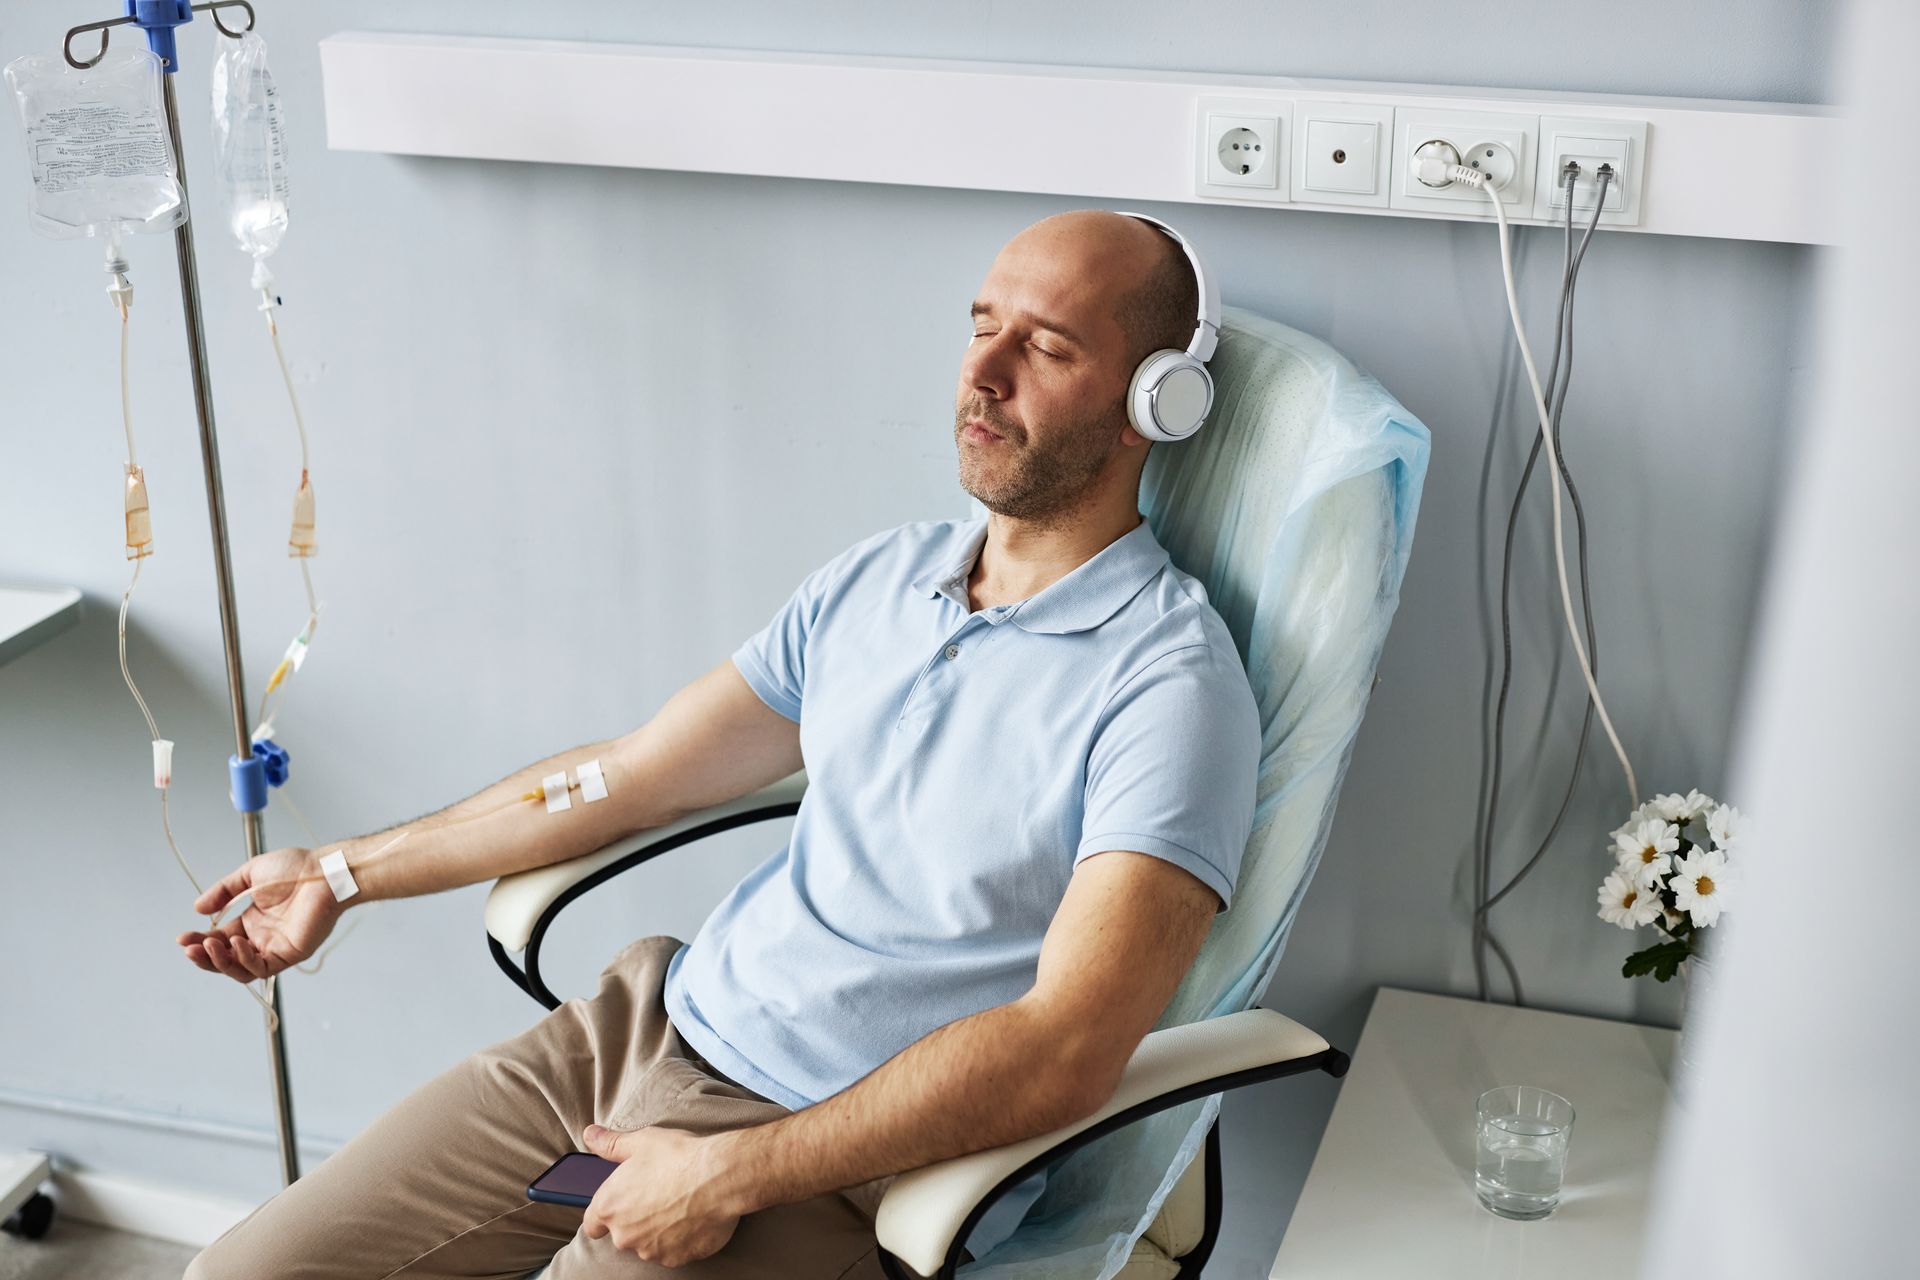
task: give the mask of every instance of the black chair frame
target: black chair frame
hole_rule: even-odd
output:
[[[1004,1177],[964,1220],[940,1269],[928,1280],[951,1280],[966,1258],[964,1242],[983,1215],[1012,1187],[1097,1139],[1145,1117],[1217,1093],[1319,1069],[1336,1078],[1345,1076],[1351,1061],[1346,1053],[1331,1047],[1319,1054],[1211,1078],[1145,1101],[1117,1113],[1061,1141]],[[498,966],[515,985],[550,1011],[562,1004],[538,972],[540,949],[550,925],[569,904],[603,883],[666,852],[734,828],[797,814],[798,802],[781,802],[715,818],[641,847],[589,875],[560,894],[537,918],[524,953],[524,968],[515,964],[502,945],[489,933],[487,948]],[[1216,1244],[1222,1209],[1222,1168],[1217,1121],[1209,1130],[1204,1150],[1206,1196],[1201,1240],[1182,1258],[1176,1280],[1198,1280]],[[880,1267],[889,1280],[922,1280],[883,1248],[879,1252]]]

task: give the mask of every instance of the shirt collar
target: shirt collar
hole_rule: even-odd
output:
[[[1025,631],[1054,634],[1077,632],[1101,625],[1153,578],[1171,559],[1144,520],[1044,590],[1011,607],[1008,618]],[[988,521],[984,518],[966,523],[956,549],[910,584],[918,594],[930,597],[944,595],[966,608],[966,582],[986,540]]]

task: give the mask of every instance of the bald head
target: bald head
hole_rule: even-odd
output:
[[[1033,224],[1009,242],[1008,248],[1027,240],[1033,250],[1056,257],[1064,269],[1080,271],[1106,285],[1108,312],[1118,327],[1125,345],[1125,363],[1129,369],[1154,351],[1166,348],[1184,349],[1192,338],[1199,309],[1198,285],[1184,251],[1172,237],[1140,219],[1103,210],[1077,210],[1054,215]]]

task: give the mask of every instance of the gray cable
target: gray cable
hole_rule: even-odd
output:
[[[1475,906],[1472,931],[1472,951],[1475,964],[1478,998],[1485,1002],[1489,997],[1485,952],[1490,945],[1501,956],[1518,1001],[1520,993],[1517,974],[1485,920],[1490,907],[1487,900],[1491,870],[1493,834],[1497,816],[1504,751],[1504,719],[1512,672],[1509,609],[1512,553],[1518,510],[1540,446],[1538,435],[1515,494],[1505,536],[1500,610],[1503,652],[1502,678],[1494,718],[1493,755],[1489,791],[1475,855]],[[1573,272],[1572,193],[1578,170],[1566,172],[1567,216],[1563,255],[1563,271],[1554,342],[1543,398],[1549,406],[1550,421],[1558,382],[1568,304],[1569,278]]]
[[[1574,504],[1578,530],[1577,539],[1587,642],[1590,655],[1597,647],[1590,595],[1584,514],[1560,445],[1560,422],[1571,377],[1573,353],[1573,292],[1577,285],[1577,275],[1600,207],[1597,203],[1594,221],[1588,227],[1574,260],[1568,287],[1565,326],[1567,370],[1550,413],[1555,435],[1556,453],[1560,455],[1560,472]],[[1563,821],[1574,793],[1594,710],[1592,701],[1588,698],[1568,787],[1556,816],[1541,844],[1527,864],[1501,890],[1486,901],[1485,906],[1489,909],[1496,904],[1531,871],[1544,853]],[[1536,439],[1522,482],[1523,487],[1542,444]],[[1599,184],[1599,199],[1603,200],[1610,174],[1601,173]]]
[[[1507,525],[1504,548],[1500,610],[1503,652],[1502,680],[1494,717],[1493,768],[1476,869],[1476,904],[1473,935],[1479,999],[1489,999],[1484,950],[1491,946],[1506,969],[1516,1006],[1525,1006],[1524,992],[1515,966],[1488,926],[1486,915],[1536,867],[1559,831],[1576,789],[1594,713],[1593,701],[1588,697],[1567,788],[1553,822],[1530,860],[1497,893],[1487,896],[1504,752],[1504,717],[1513,672],[1510,610],[1512,554],[1520,507],[1544,441],[1536,435],[1516,490]],[[1566,485],[1576,513],[1582,599],[1590,662],[1597,675],[1598,661],[1591,597],[1584,511],[1564,457],[1560,426],[1572,372],[1574,302],[1579,271],[1602,209],[1610,174],[1601,172],[1595,209],[1575,251],[1572,241],[1574,172],[1567,174],[1567,217],[1561,298],[1545,396],[1549,403],[1549,423],[1554,434],[1559,477]],[[1548,707],[1551,711],[1554,689],[1550,689]],[[1564,348],[1565,372],[1560,369]]]

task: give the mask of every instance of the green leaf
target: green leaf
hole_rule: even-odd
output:
[[[1622,976],[1629,978],[1650,973],[1660,982],[1666,982],[1677,972],[1678,966],[1691,953],[1688,944],[1680,939],[1648,947],[1627,957],[1622,968]]]

